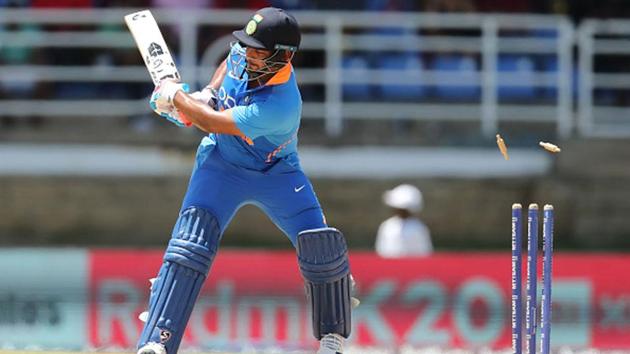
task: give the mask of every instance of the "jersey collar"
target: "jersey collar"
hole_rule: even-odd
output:
[[[275,74],[271,78],[271,79],[266,82],[264,86],[270,86],[283,84],[287,82],[290,78],[292,70],[293,69],[291,63],[289,63],[286,65]]]

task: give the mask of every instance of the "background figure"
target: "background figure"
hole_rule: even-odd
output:
[[[378,230],[376,241],[376,250],[379,256],[392,258],[396,257],[425,256],[430,255],[433,251],[429,228],[414,215],[422,209],[423,203],[422,195],[419,189],[414,186],[407,184],[402,184],[391,190],[386,191],[383,195],[383,200],[386,205],[392,208],[394,215],[382,222]]]

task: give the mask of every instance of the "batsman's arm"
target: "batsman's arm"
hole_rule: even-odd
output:
[[[200,91],[192,93],[191,96],[195,99],[209,104],[212,108],[217,109],[217,101],[218,91],[224,79],[227,72],[227,67],[225,59],[215,71],[209,83]]]
[[[232,117],[231,110],[217,111],[213,110],[210,106],[196,100],[192,97],[182,91],[178,91],[173,98],[173,103],[178,110],[190,122],[202,131],[209,133],[215,133],[235,135],[240,136],[244,135],[237,126]]]
[[[215,71],[212,78],[207,86],[207,88],[211,88],[215,90],[217,90],[220,88],[223,81],[226,75],[227,71],[227,65],[226,60],[228,59],[225,59],[219,66]]]

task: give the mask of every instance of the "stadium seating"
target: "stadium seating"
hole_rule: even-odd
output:
[[[432,61],[432,69],[440,71],[437,75],[437,84],[435,91],[438,98],[449,100],[474,100],[479,98],[480,94],[480,89],[478,85],[469,83],[475,83],[478,69],[478,65],[474,57],[460,54],[446,54],[444,55],[439,55]],[[457,80],[461,82],[461,86],[457,85],[438,84],[441,82],[448,81],[452,81],[453,74],[457,75]]]
[[[535,87],[533,79],[534,67],[534,63],[531,57],[524,55],[500,55],[497,63],[499,76],[498,94],[499,99],[518,100],[526,99],[530,100],[535,98]],[[510,80],[502,80],[501,76],[507,72],[511,75]],[[512,82],[519,82],[518,86],[511,85]]]
[[[391,74],[390,70],[407,70],[415,73],[422,73],[423,69],[423,62],[419,56],[414,53],[393,53],[380,56],[378,62],[378,68],[386,71],[380,74],[383,76]],[[399,100],[404,101],[420,99],[425,95],[425,86],[419,85],[395,85],[383,83],[380,86],[380,92],[382,97],[387,100]]]

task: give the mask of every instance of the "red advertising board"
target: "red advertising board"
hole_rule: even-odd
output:
[[[357,281],[357,295],[363,303],[353,311],[353,334],[350,340],[357,346],[395,347],[406,344],[411,346],[476,347],[507,348],[510,344],[510,253],[441,253],[425,258],[403,259],[384,259],[368,252],[353,252],[351,256],[352,272]],[[293,252],[220,250],[194,311],[184,339],[184,345],[202,348],[220,348],[252,346],[310,347],[314,346],[302,283]],[[630,267],[630,256],[621,254],[560,254],[555,255],[553,269],[553,309],[552,346],[611,348],[630,348],[630,284],[625,273]],[[149,285],[148,279],[155,276],[161,262],[161,252],[106,250],[97,250],[90,253],[90,268],[89,341],[92,346],[133,347],[142,327],[136,315],[145,310]]]

